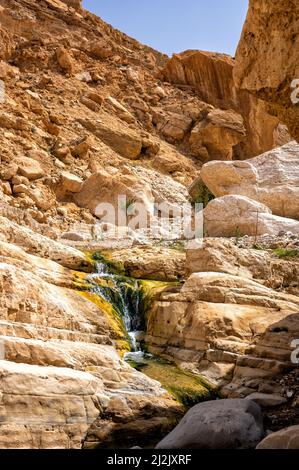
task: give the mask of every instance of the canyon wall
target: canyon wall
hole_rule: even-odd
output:
[[[299,139],[299,109],[298,105],[299,55],[299,38],[298,34],[299,24],[299,3],[295,0],[284,0],[277,2],[273,2],[265,0],[250,0],[249,9],[241,38],[236,55],[236,66],[234,70],[235,83],[237,87],[269,103],[269,111],[288,126],[290,132],[294,138]]]

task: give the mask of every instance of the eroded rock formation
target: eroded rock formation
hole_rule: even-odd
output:
[[[250,0],[248,13],[242,35],[236,55],[236,66],[234,70],[234,75],[236,86],[241,89],[249,92],[270,104],[269,111],[287,125],[292,136],[298,140],[299,136],[298,86],[299,72],[299,41],[298,37],[299,19],[299,4],[294,0],[285,0],[281,2],[270,2],[266,0]]]
[[[266,104],[252,96],[247,92],[239,89],[234,85],[233,73],[235,66],[235,61],[232,57],[222,54],[191,50],[180,54],[175,54],[172,59],[168,62],[162,72],[164,79],[183,88],[190,88],[196,90],[201,98],[214,106],[227,110],[233,109],[243,117],[246,130],[246,138],[232,143],[231,148],[235,158],[244,159],[253,157],[271,149],[276,146],[286,144],[290,139],[287,132],[280,124],[278,119],[268,114]]]

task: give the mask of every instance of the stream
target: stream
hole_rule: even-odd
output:
[[[148,298],[144,286],[145,281],[124,276],[118,273],[116,269],[106,260],[97,254],[96,263],[96,269],[94,273],[88,275],[87,280],[92,292],[100,297],[111,305],[118,316],[122,320],[130,345],[131,352],[125,353],[124,358],[131,366],[152,378],[160,382],[162,386],[187,408],[197,403],[211,398],[214,393],[210,385],[205,382],[200,376],[182,369],[176,365],[174,361],[170,361],[163,358],[152,355],[145,351],[146,347],[144,342],[146,327],[146,321],[145,316],[148,305]]]

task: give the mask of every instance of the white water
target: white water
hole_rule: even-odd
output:
[[[128,353],[129,355],[136,353],[139,355],[143,355],[140,346],[140,338],[142,338],[143,332],[135,329],[135,325],[139,325],[141,316],[142,315],[139,295],[134,296],[133,306],[129,304],[126,292],[127,292],[126,282],[121,276],[111,273],[103,262],[99,261],[96,265],[96,272],[88,276],[88,278],[94,285],[94,291],[115,308],[112,298],[109,294],[109,290],[97,284],[97,279],[101,278],[108,281],[114,287],[110,288],[117,294],[117,311],[121,316],[125,327],[130,339],[132,353]],[[132,287],[135,287],[138,294],[138,285]]]

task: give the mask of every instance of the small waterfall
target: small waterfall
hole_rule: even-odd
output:
[[[138,339],[144,331],[145,327],[143,315],[143,307],[142,303],[143,297],[143,293],[138,280],[115,274],[104,261],[97,261],[96,266],[96,272],[88,276],[88,280],[92,287],[93,292],[100,296],[106,301],[110,303],[122,319],[129,337],[132,351],[135,352],[141,351]]]

